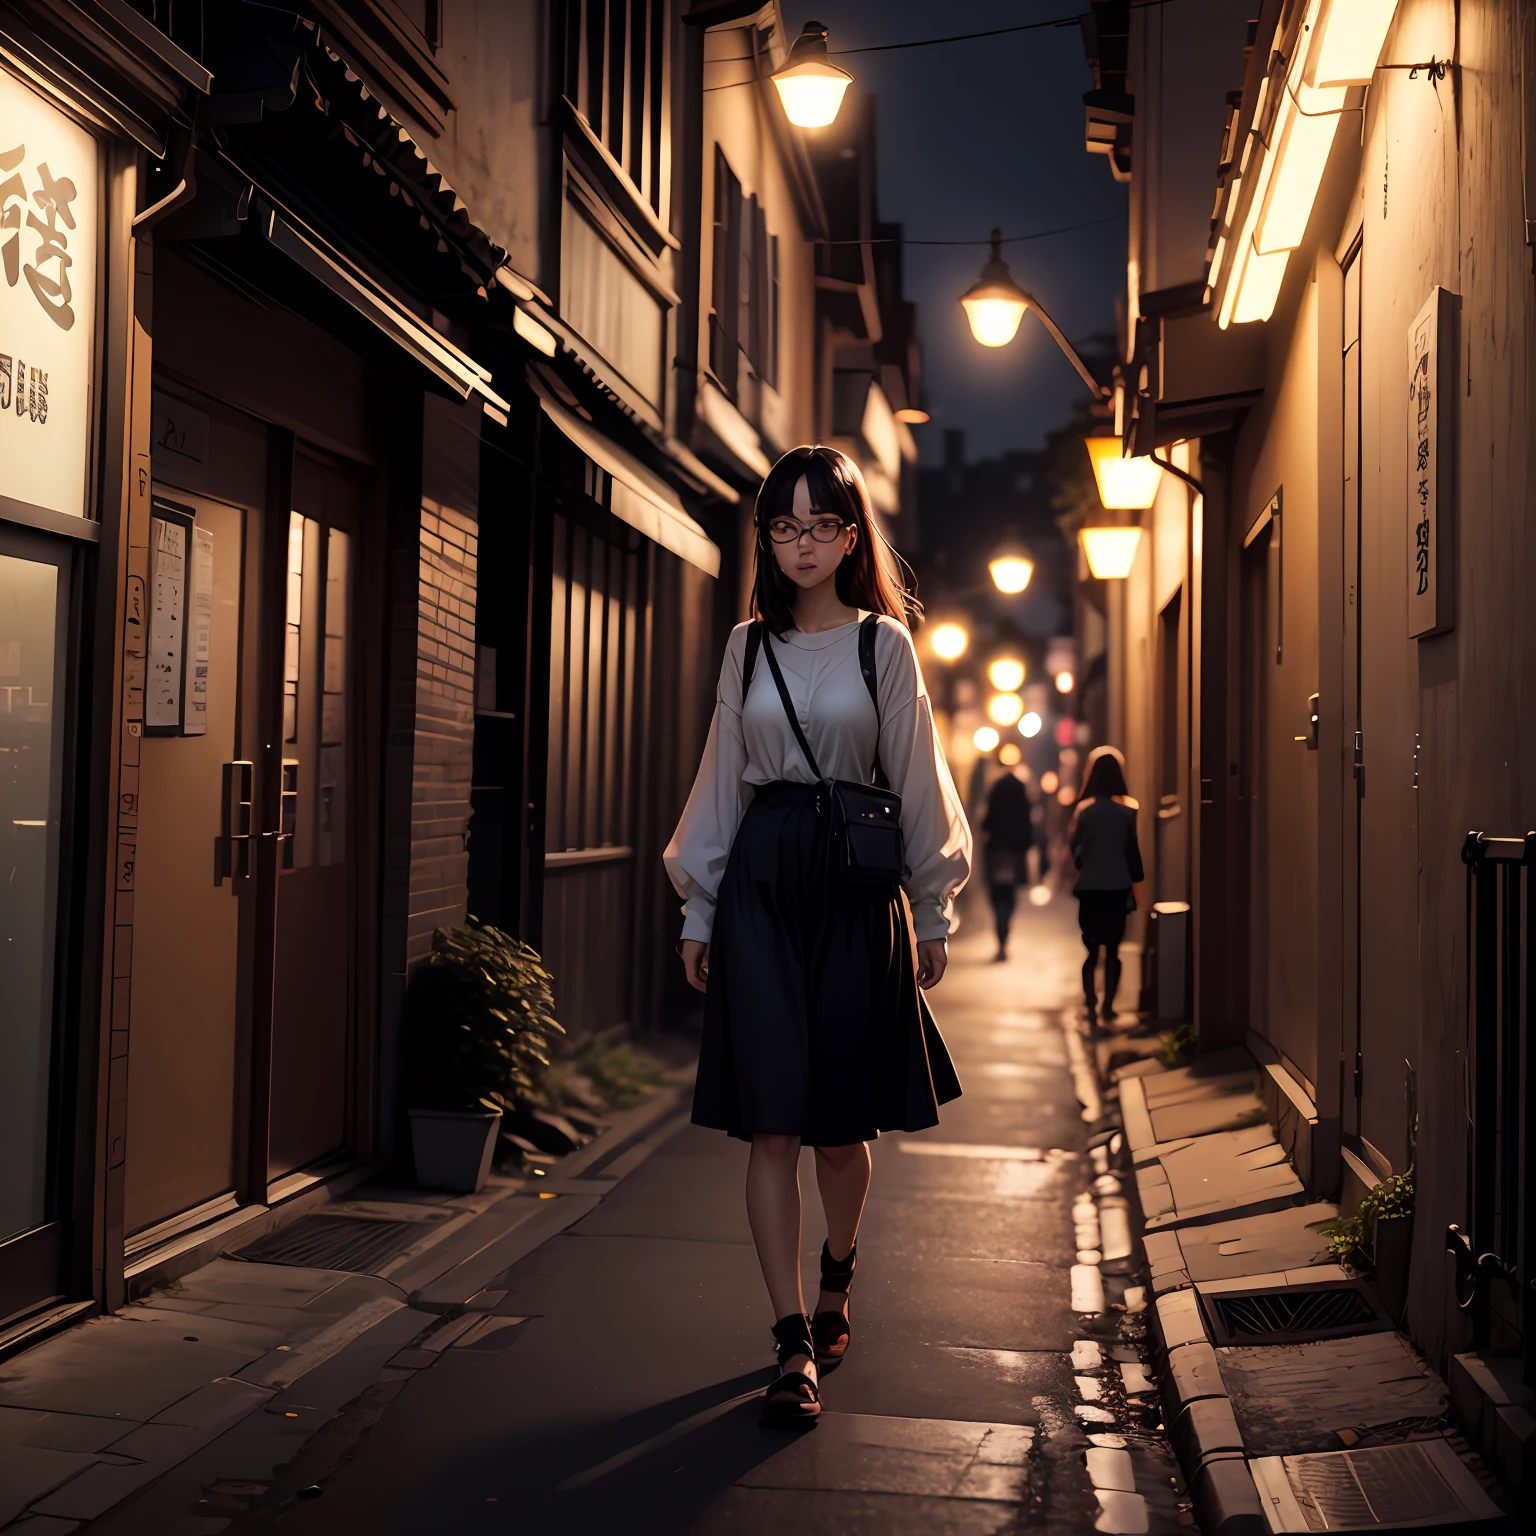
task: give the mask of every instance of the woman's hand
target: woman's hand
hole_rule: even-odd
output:
[[[707,989],[708,967],[708,945],[701,941],[684,939],[679,947],[688,983],[697,990],[704,993]]]
[[[926,990],[936,985],[944,974],[947,966],[947,941],[943,939],[933,940],[920,940],[917,944],[918,965],[917,980],[919,987]]]

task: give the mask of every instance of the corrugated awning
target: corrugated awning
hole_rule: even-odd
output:
[[[491,373],[404,307],[343,256],[326,250],[317,238],[302,230],[273,208],[265,217],[264,229],[272,245],[318,279],[463,398],[476,394],[503,413],[510,405],[490,386]]]
[[[611,512],[647,537],[713,577],[720,576],[721,552],[698,522],[686,512],[679,496],[664,480],[570,410],[541,394],[541,402],[546,415],[578,448],[612,477]]]

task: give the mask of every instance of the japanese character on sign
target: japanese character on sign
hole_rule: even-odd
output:
[[[39,184],[30,197],[37,210],[29,209],[27,187],[20,170],[26,151],[24,143],[0,152],[0,224],[0,272],[8,286],[14,287],[23,274],[35,298],[54,323],[67,331],[75,322],[69,273],[74,261],[68,250],[68,233],[77,227],[72,207],[78,195],[75,183],[67,176],[54,176],[46,160],[35,167]],[[25,227],[39,236],[31,263],[21,262],[22,209],[27,209]]]

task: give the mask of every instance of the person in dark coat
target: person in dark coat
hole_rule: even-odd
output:
[[[1006,960],[1007,940],[1016,902],[1017,887],[1028,880],[1027,855],[1034,841],[1031,799],[1028,788],[1014,772],[1008,770],[994,783],[988,795],[986,815],[982,827],[986,837],[985,868],[989,895],[994,911],[998,944],[996,961]]]
[[[1122,969],[1117,950],[1124,937],[1127,915],[1137,907],[1136,889],[1145,879],[1136,830],[1138,804],[1128,793],[1121,753],[1106,745],[1090,754],[1084,786],[1073,813],[1068,839],[1078,873],[1074,891],[1079,901],[1080,930],[1088,953],[1081,972],[1089,1020],[1097,1018],[1096,972],[1100,948],[1105,951],[1105,992],[1103,1016],[1107,1022],[1116,1018],[1114,1004]]]

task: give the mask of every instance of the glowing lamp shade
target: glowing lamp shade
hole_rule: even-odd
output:
[[[1141,537],[1140,528],[1113,527],[1109,528],[1082,528],[1079,533],[1079,538],[1091,575],[1097,580],[1113,580],[1127,578],[1134,564]]]
[[[1023,753],[1019,746],[1010,742],[1002,745],[999,750],[998,757],[1000,763],[1006,767],[1015,767],[1022,761]]]
[[[1017,723],[1023,713],[1023,702],[1018,694],[1011,692],[1000,692],[992,695],[987,704],[987,715],[994,724],[1002,727],[1011,726]]]
[[[828,127],[836,118],[845,92],[852,80],[850,73],[830,63],[827,47],[827,29],[818,22],[808,22],[791,50],[784,66],[770,76],[778,92],[787,117],[792,125],[802,128]]]
[[[1265,254],[1296,248],[1302,243],[1339,123],[1339,115],[1324,113],[1314,115],[1297,111],[1290,115],[1289,127],[1269,184],[1266,204],[1258,224],[1255,239],[1255,252]],[[1250,267],[1249,281],[1256,277]]]
[[[1324,26],[1320,45],[1313,44],[1317,60],[1314,82],[1318,87],[1369,85],[1395,12],[1397,0],[1332,0]]]
[[[1287,249],[1260,255],[1256,251],[1249,256],[1243,271],[1231,317],[1232,322],[1239,324],[1267,320],[1273,312],[1285,274],[1290,253]]]
[[[964,627],[957,623],[945,622],[936,626],[932,632],[930,642],[934,654],[944,661],[955,661],[964,654],[968,646],[969,636]]]
[[[1019,659],[1012,657],[999,657],[990,664],[988,670],[988,679],[994,688],[1005,693],[1015,692],[1022,684],[1026,674],[1025,664]]]
[[[1023,592],[1028,586],[1033,573],[1033,562],[1026,557],[1015,554],[1002,554],[989,562],[989,573],[998,591],[1006,595],[1016,595]]]
[[[1102,506],[1110,510],[1144,510],[1153,506],[1162,478],[1163,468],[1149,457],[1123,458],[1121,438],[1112,436],[1085,439]]]
[[[983,267],[979,280],[960,299],[974,337],[982,345],[995,348],[1007,345],[1016,334],[1028,305],[1028,297],[1014,282],[1007,264],[1000,258],[1001,232],[995,228],[991,234],[991,257]]]
[[[972,740],[977,751],[986,754],[996,749],[1001,739],[998,730],[991,726],[982,726],[975,731]]]
[[[1075,676],[1070,670],[1063,669],[1055,675],[1054,684],[1058,692],[1062,694],[1070,694],[1075,686]]]
[[[895,411],[895,420],[908,425],[920,425],[928,423],[930,419],[929,413],[921,409],[913,407],[906,407]]]
[[[1043,727],[1043,719],[1037,712],[1031,711],[1024,714],[1018,726],[1020,732],[1026,739],[1031,739],[1040,734]]]

